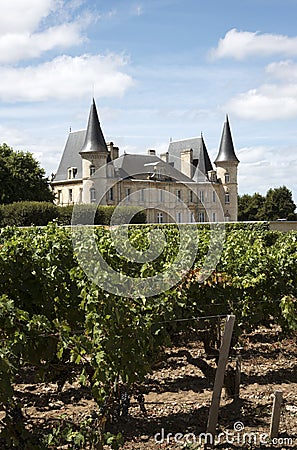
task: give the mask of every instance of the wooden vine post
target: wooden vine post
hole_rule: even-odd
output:
[[[236,359],[236,363],[235,378],[234,400],[238,400],[240,396],[240,386],[241,372],[241,368],[242,358],[239,354]]]
[[[270,439],[278,437],[280,419],[281,409],[283,399],[281,390],[276,390],[274,393],[274,397],[272,415],[271,419],[270,432]]]
[[[231,341],[235,319],[235,315],[228,315],[226,319],[225,327],[220,350],[218,363],[216,373],[214,384],[211,404],[209,412],[207,427],[207,433],[211,434],[214,438],[216,432],[221,394],[224,381],[225,372],[228,359]]]

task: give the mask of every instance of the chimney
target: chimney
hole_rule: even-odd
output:
[[[148,149],[148,155],[155,156],[156,154],[156,150],[152,149]]]
[[[114,146],[113,142],[109,142],[108,144],[107,142],[107,146],[109,153],[110,151],[110,156],[111,160],[117,159],[119,156],[119,148]]]
[[[193,150],[191,149],[186,149],[188,150],[183,150],[180,155],[181,155],[181,172],[190,178],[192,178],[194,173],[193,172]]]
[[[169,154],[167,151],[166,153],[160,154],[160,159],[167,163],[169,162]]]

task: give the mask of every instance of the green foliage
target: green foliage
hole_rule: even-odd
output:
[[[1,181],[0,192],[0,204],[6,204],[21,201],[53,201],[53,195],[50,189],[48,180],[45,176],[45,171],[40,167],[38,162],[34,158],[32,154],[28,152],[19,151],[15,151],[5,143],[0,146],[0,177]]]
[[[47,202],[39,202],[25,201],[4,205],[0,205],[0,224],[2,227],[7,226],[32,226],[30,225],[42,226],[46,225],[50,222],[57,218],[57,208],[54,204]]]
[[[59,217],[58,222],[63,225],[70,225],[73,221],[73,210],[74,212],[74,224],[93,225],[110,225],[112,217],[115,211],[117,211],[117,216],[121,224],[125,224],[129,223],[136,224],[142,224],[146,223],[146,216],[145,211],[139,211],[137,207],[131,206],[113,206],[101,205],[97,206],[93,204],[83,204],[74,206],[72,205],[58,207],[58,213]]]
[[[0,205],[0,227],[11,226],[16,226],[20,227],[33,225],[38,226],[45,226],[50,222],[55,221],[61,225],[71,225],[72,221],[73,205],[65,206],[57,206],[52,203],[46,202],[33,202],[25,201],[4,205]],[[115,206],[100,206],[95,210],[95,206],[84,204],[75,206],[75,222],[82,224],[109,225],[110,221],[115,209]],[[145,212],[140,211],[132,206],[117,207],[118,214],[122,223],[128,223],[132,215],[131,223],[146,223],[146,217]]]
[[[201,280],[201,269],[208,251],[210,239],[210,228],[197,226],[198,251],[194,266],[188,274],[180,274],[180,283],[155,297],[143,298],[127,298],[105,292],[90,280],[79,265],[73,250],[70,229],[51,224],[43,228],[34,227],[22,229],[7,227],[0,231],[0,408],[8,412],[4,421],[6,428],[0,434],[12,448],[17,448],[27,432],[22,424],[14,398],[13,384],[15,375],[28,365],[35,368],[36,380],[56,381],[60,387],[74,376],[91,391],[98,405],[95,428],[89,420],[77,427],[62,420],[36,448],[68,442],[81,447],[97,439],[102,445],[105,439],[116,448],[120,439],[105,434],[105,421],[114,412],[114,404],[119,401],[121,389],[142,380],[158,356],[161,348],[170,342],[170,337],[176,330],[188,328],[190,323],[175,320],[212,315],[236,314],[237,334],[263,324],[280,324],[285,332],[296,330],[297,316],[296,306],[297,290],[296,284],[297,232],[283,233],[267,231],[259,223],[253,227],[227,227],[227,235],[222,256],[215,272],[205,280]],[[144,264],[130,261],[117,253],[111,237],[111,229],[97,226],[95,230],[98,247],[105,258],[118,272],[142,278],[164,271],[175,260],[180,244],[179,228],[175,225],[134,225],[128,227],[130,244],[136,249],[145,251],[149,249],[150,231],[161,228],[167,240],[163,253],[153,261]],[[197,329],[212,330],[212,322],[199,321]],[[88,242],[83,242],[86,257],[90,259]],[[192,327],[198,321],[191,321]]]
[[[296,206],[292,198],[292,193],[289,189],[284,186],[277,188],[268,190],[265,201],[263,214],[267,219],[265,220],[276,220],[280,218],[286,218],[295,216],[296,221],[297,215],[295,214]]]
[[[293,200],[291,191],[287,187],[284,186],[268,190],[265,197],[258,193],[251,195],[246,194],[238,197],[238,221],[259,221],[263,220],[268,221],[274,221],[278,219],[297,220],[296,206]]]
[[[265,198],[259,193],[256,193],[252,195],[246,194],[239,196],[238,201],[238,221],[257,221],[262,220],[263,216],[263,207],[265,202]]]

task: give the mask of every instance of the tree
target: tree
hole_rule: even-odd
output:
[[[54,197],[50,189],[49,182],[45,175],[45,171],[40,167],[39,162],[35,160],[31,152],[15,151],[5,143],[0,146],[0,177],[1,181],[0,188],[0,204],[6,204],[21,201],[53,201]]]
[[[239,196],[238,203],[238,221],[253,221],[262,220],[261,218],[264,204],[265,202],[265,197],[258,193],[252,194],[254,195],[244,194],[243,196]]]
[[[297,214],[295,213],[296,207],[292,197],[292,193],[287,187],[272,188],[268,190],[265,197],[258,193],[252,195],[246,194],[238,197],[238,221],[258,221],[264,220],[271,221],[279,219],[293,220],[297,220]]]
[[[289,220],[296,220],[296,213],[295,215],[296,206],[292,197],[292,193],[287,187],[283,186],[278,188],[273,189],[269,189],[266,195],[263,211],[264,216],[266,220],[276,220],[281,218]]]

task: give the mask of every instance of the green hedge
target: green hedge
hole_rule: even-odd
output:
[[[33,202],[25,201],[4,205],[0,205],[0,227],[11,226],[29,226],[33,225],[40,226],[45,226],[50,222],[57,218],[57,207],[53,204],[49,202]]]
[[[55,221],[60,225],[71,225],[72,221],[73,205],[63,206],[58,206],[48,202],[33,202],[25,201],[4,205],[0,205],[0,227],[11,226],[45,226],[50,222]],[[146,223],[146,215],[145,211],[138,212],[138,208],[131,206],[99,206],[94,217],[94,205],[84,204],[76,206],[75,214],[77,223],[86,224],[105,225],[109,225],[112,216],[116,207],[121,219],[121,223],[128,223],[139,224]],[[262,231],[269,230],[269,222],[227,222],[225,225],[226,231],[236,230],[241,229]],[[210,229],[211,225],[208,223],[200,223],[196,225],[201,229]],[[131,214],[134,217],[130,220]]]
[[[6,205],[0,205],[0,227],[11,226],[45,226],[50,222],[55,221],[61,225],[71,225],[72,221],[73,205],[65,206],[57,206],[48,202],[32,202],[26,201],[24,202],[18,202]],[[94,219],[93,205],[80,205],[76,207],[76,216],[77,222],[82,224],[109,225],[116,206],[98,206]],[[121,217],[123,223],[128,223],[128,216],[133,215],[131,222],[139,224],[146,223],[146,215],[144,211],[138,212],[137,208],[132,206],[126,207],[118,207]]]

